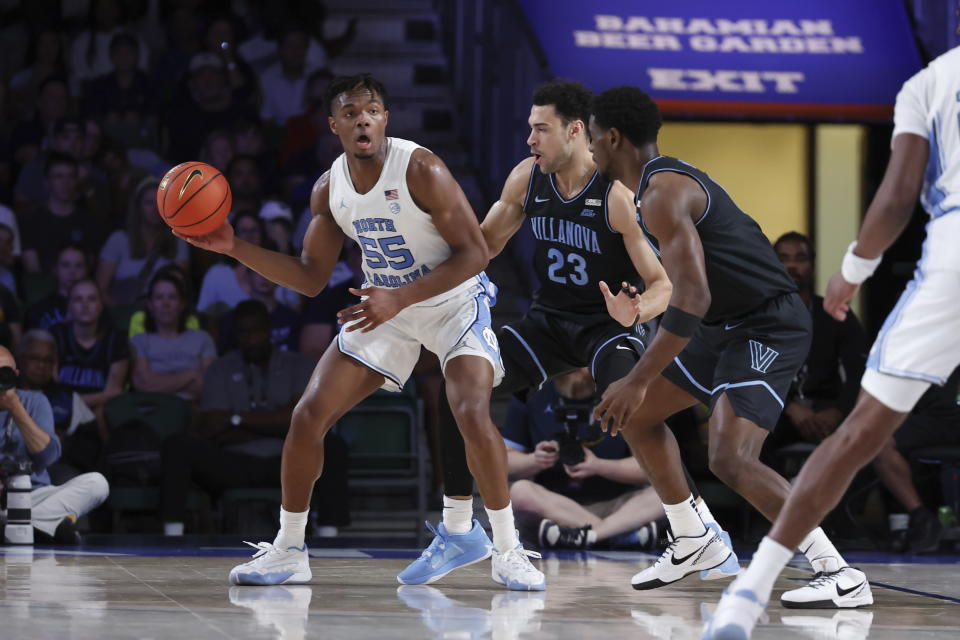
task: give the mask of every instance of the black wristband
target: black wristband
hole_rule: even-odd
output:
[[[693,336],[702,321],[701,317],[692,314],[670,304],[666,310],[660,323],[660,327],[682,338],[689,338]]]

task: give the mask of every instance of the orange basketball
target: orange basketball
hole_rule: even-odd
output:
[[[210,233],[221,225],[226,218],[232,206],[232,196],[228,182],[219,170],[212,166],[201,162],[193,161],[180,164],[169,170],[160,182],[156,196],[158,209],[162,218],[171,228],[184,235],[196,236]]]

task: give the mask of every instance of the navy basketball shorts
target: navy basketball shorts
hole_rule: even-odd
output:
[[[582,367],[588,367],[595,380],[604,380],[602,372],[597,371],[598,364],[605,361],[604,355],[613,349],[628,354],[635,364],[645,349],[648,333],[642,325],[631,328],[624,327],[605,314],[579,315],[534,306],[518,321],[502,327],[496,332],[506,372],[499,389],[510,394],[538,388],[548,380]]]
[[[713,409],[721,394],[726,394],[737,416],[748,419],[768,431],[774,428],[784,408],[785,399],[795,376],[806,360],[811,342],[812,326],[809,311],[797,293],[790,293],[773,298],[743,316],[712,325],[702,324],[686,347],[663,372],[664,377]]]

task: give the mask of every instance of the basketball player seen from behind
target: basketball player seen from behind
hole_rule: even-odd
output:
[[[327,92],[331,130],[338,136],[345,151],[316,183],[311,196],[312,217],[300,257],[291,257],[237,239],[228,223],[207,236],[185,239],[202,248],[228,254],[276,283],[313,297],[327,282],[346,236],[362,245],[366,288],[351,291],[363,300],[338,314],[343,330],[322,357],[294,413],[283,451],[280,530],[273,543],[261,542],[253,559],[232,569],[230,583],[259,585],[305,583],[312,578],[304,538],[312,491],[323,465],[323,438],[337,419],[378,388],[399,391],[417,362],[422,345],[439,356],[456,421],[467,443],[469,467],[478,481],[493,530],[493,544],[474,550],[476,562],[493,555],[493,579],[513,590],[542,590],[546,579],[527,559],[538,554],[524,550],[517,538],[508,492],[506,455],[500,437],[488,414],[492,388],[502,375],[502,365],[492,328],[483,270],[489,257],[478,223],[462,191],[440,158],[412,142],[384,136],[388,118],[387,93],[383,85],[367,74],[333,79]]]
[[[649,335],[642,324],[663,312],[671,295],[671,284],[637,223],[633,194],[622,184],[599,175],[588,148],[587,127],[593,94],[577,82],[554,80],[535,88],[528,122],[531,130],[527,140],[532,155],[515,166],[480,227],[492,257],[499,254],[529,216],[534,238],[533,267],[541,283],[530,309],[521,320],[502,327],[497,335],[506,374],[498,389],[507,393],[525,393],[556,376],[588,366],[600,393],[612,382],[629,373],[642,354]],[[406,585],[434,582],[459,565],[458,557],[471,558],[470,549],[485,542],[467,535],[471,528],[473,483],[464,456],[465,447],[445,402],[441,402],[441,434],[445,490],[443,520],[436,537],[424,556],[410,564],[397,578]],[[607,538],[661,517],[660,504],[640,497],[622,511],[635,516],[591,529],[598,518],[572,500],[553,502],[540,527],[541,544],[586,548],[599,538]],[[702,572],[705,580],[729,576],[740,570],[733,554]],[[640,484],[647,480],[643,469],[635,460],[632,465],[619,470],[625,484]],[[634,298],[620,288],[626,283],[644,291]],[[432,560],[438,552],[444,554],[443,572],[434,567]],[[710,519],[705,503],[697,506]],[[533,465],[535,453],[525,452]],[[519,504],[525,495],[513,495]],[[549,447],[537,449],[549,455]]]
[[[891,153],[885,175],[870,205],[857,239],[849,246],[840,271],[830,279],[823,306],[839,320],[844,319],[858,286],[872,275],[886,251],[900,235],[912,217],[918,194],[931,219],[915,274],[885,322],[872,347],[856,405],[834,434],[823,441],[806,462],[788,499],[746,571],[723,598],[703,637],[747,639],[761,616],[774,582],[792,556],[803,534],[816,526],[838,503],[858,471],[875,457],[931,384],[943,385],[960,362],[960,253],[957,249],[960,227],[960,48],[955,48],[938,57],[904,84],[896,99]],[[838,584],[838,589],[860,590],[867,584]]]
[[[632,577],[636,589],[655,589],[716,563],[730,552],[696,512],[682,468],[676,440],[662,420],[701,401],[710,407],[708,455],[711,470],[771,521],[779,514],[791,487],[787,481],[757,459],[765,438],[778,421],[790,383],[808,356],[812,321],[792,281],[756,222],[740,210],[724,189],[703,172],[677,159],[660,155],[656,142],[661,120],[656,104],[640,88],[621,87],[602,92],[594,101],[590,123],[591,147],[599,169],[635,191],[644,233],[661,258],[674,291],[657,334],[629,375],[611,384],[595,411],[603,426],[622,431],[635,455],[639,456],[663,502],[675,539],[656,564]],[[849,584],[866,584],[863,573],[848,566],[820,528],[809,531],[801,547],[819,576],[809,584],[782,595],[783,604],[800,608],[848,608],[873,603],[869,588],[845,592]]]

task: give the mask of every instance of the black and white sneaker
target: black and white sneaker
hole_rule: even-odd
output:
[[[548,519],[543,519],[540,524],[538,538],[540,547],[544,549],[587,549],[596,541],[590,525],[579,527],[566,527]]]
[[[631,581],[633,588],[639,590],[648,590],[658,588],[675,582],[692,573],[714,568],[725,562],[732,552],[724,543],[718,533],[712,529],[706,529],[705,533],[696,537],[678,537],[672,540],[663,553],[654,565],[634,575]]]
[[[865,575],[862,571],[849,566],[844,566],[837,571],[817,573],[807,586],[785,592],[781,597],[781,602],[785,608],[800,609],[846,609],[873,605],[872,591]]]

